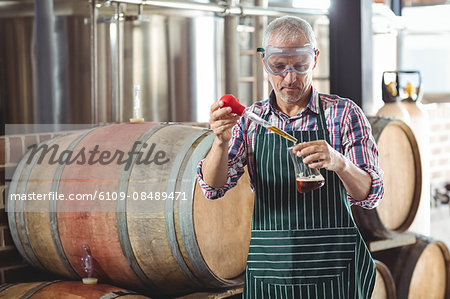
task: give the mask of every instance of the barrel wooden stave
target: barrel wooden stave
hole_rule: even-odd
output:
[[[58,220],[58,230],[64,251],[73,269],[82,277],[87,276],[80,262],[82,251],[81,245],[85,242],[89,246],[94,259],[97,273],[104,281],[133,289],[144,290],[146,286],[132,270],[124,256],[118,237],[116,221],[116,201],[106,201],[94,200],[89,202],[79,201],[72,201],[58,202],[58,205],[63,205],[65,210],[75,212],[59,212],[57,216]],[[91,195],[101,192],[117,192],[119,180],[118,175],[125,166],[114,162],[103,165],[97,164],[88,165],[84,164],[79,165],[75,163],[64,167],[60,180],[58,192],[67,195],[81,193]],[[80,153],[83,148],[88,149],[95,145],[99,145],[99,152],[108,150],[112,152],[118,150],[127,153],[131,151],[135,140],[146,131],[147,126],[113,125],[93,130],[78,142],[74,149],[74,153]],[[89,211],[83,208],[85,204],[89,204]],[[121,136],[122,142],[117,138],[112,136]]]
[[[43,207],[41,201],[18,201],[11,203],[14,210],[36,211],[37,212],[17,213],[10,213],[9,218],[10,229],[17,248],[28,262],[37,267],[41,267],[49,270],[55,273],[71,278],[77,278],[77,276],[67,270],[60,258],[54,241],[52,237],[50,220],[48,216],[48,205]],[[33,161],[31,164],[26,163],[16,169],[17,181],[17,188],[9,191],[15,193],[31,193],[44,194],[52,191],[52,176],[59,164],[48,163],[51,157],[51,152],[43,157],[42,164],[49,166],[39,170],[33,169],[33,164],[38,163],[41,156],[39,152],[33,156],[30,151],[23,159]],[[64,147],[71,143],[80,134],[76,133],[69,136],[64,136],[59,138],[60,143]],[[55,144],[55,140],[50,140],[40,145],[46,144],[50,148]],[[23,236],[23,231],[27,232],[27,236]]]
[[[177,292],[183,292],[196,287],[194,283],[180,271],[178,264],[174,257],[167,234],[166,221],[166,200],[151,200],[151,205],[142,206],[143,202],[131,200],[127,201],[128,206],[133,212],[127,214],[128,233],[134,254],[142,269],[151,280],[167,292],[173,291],[173,281],[177,281]],[[162,147],[168,156],[172,157],[170,163],[157,167],[149,167],[143,164],[133,166],[128,187],[128,194],[149,194],[148,190],[152,190],[152,196],[156,197],[157,192],[175,193],[175,190],[167,190],[170,179],[175,181],[178,177],[170,177],[173,165],[178,156],[181,160],[186,153],[179,150],[202,130],[193,130],[189,127],[170,126],[160,130],[151,136],[148,143],[156,143]],[[144,209],[144,213],[136,212]],[[178,240],[178,245],[182,244],[181,240]],[[173,136],[179,136],[174,141]]]
[[[36,212],[27,212],[25,216],[29,242],[33,250],[33,254],[39,257],[39,261],[45,269],[60,275],[74,279],[79,278],[64,262],[65,257],[61,256],[61,251],[56,247],[54,237],[59,238],[53,234],[51,227],[51,220],[48,212],[50,208],[49,205],[42,207],[42,202],[36,201],[31,201],[26,203],[26,208],[31,211],[38,211]],[[51,154],[45,155],[41,165],[46,165],[46,167],[33,168],[30,173],[30,177],[25,188],[28,194],[33,192],[43,194],[51,192],[53,183],[52,179],[57,169],[61,165],[58,163],[54,164],[50,164]],[[62,149],[68,148],[70,144],[74,142],[83,133],[77,133],[66,136],[63,136],[49,143],[49,148],[54,145],[58,145]]]
[[[210,268],[219,276],[231,279],[238,276],[244,272],[250,243],[251,233],[251,222],[253,210],[254,199],[248,197],[250,183],[247,170],[238,182],[238,186],[227,192],[224,198],[214,201],[205,200],[204,196],[200,189],[199,185],[196,186],[194,206],[194,218],[196,230],[198,232],[197,241],[203,250],[202,253]],[[224,246],[216,246],[219,239],[225,239]],[[211,220],[207,225],[201,220],[208,216]]]
[[[410,148],[411,144],[410,139],[404,133],[405,126],[391,126],[384,129],[377,142],[380,154],[380,167],[385,170],[384,176],[385,188],[385,194],[377,209],[383,223],[389,230],[395,230],[402,226],[406,219],[408,219],[413,203],[415,188],[415,174],[414,153]]]

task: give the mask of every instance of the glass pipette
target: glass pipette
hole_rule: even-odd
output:
[[[269,122],[263,119],[257,115],[245,109],[245,107],[239,103],[239,101],[233,96],[228,94],[223,96],[220,100],[224,103],[224,107],[232,107],[232,112],[240,116],[243,116],[262,126],[283,137],[293,142],[295,144],[299,141],[295,137],[289,134],[284,131],[279,129],[274,126]]]

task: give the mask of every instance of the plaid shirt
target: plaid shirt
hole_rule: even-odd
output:
[[[355,164],[369,173],[372,178],[372,185],[368,197],[362,201],[356,201],[348,194],[349,202],[369,209],[376,207],[384,192],[382,177],[383,172],[379,166],[378,157],[378,152],[375,141],[371,133],[370,124],[361,109],[355,103],[348,99],[344,99],[334,95],[319,94],[313,87],[311,99],[306,108],[296,115],[291,117],[274,108],[275,96],[273,91],[267,100],[255,103],[251,106],[246,108],[260,116],[269,115],[269,122],[281,129],[287,131],[295,131],[318,130],[317,120],[320,112],[319,103],[319,96],[321,100],[326,118],[327,127],[329,132],[330,144],[335,150],[342,153]],[[253,192],[254,170],[255,161],[254,152],[256,137],[256,124],[242,117],[233,129],[228,151],[228,179],[225,185],[220,188],[213,188],[203,181],[201,169],[203,160],[197,166],[197,178],[206,197],[210,199],[220,198],[230,189],[236,185],[239,178],[244,172],[244,166],[248,165],[251,185]],[[269,130],[266,134],[274,134]]]

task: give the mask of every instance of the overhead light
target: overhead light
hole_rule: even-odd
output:
[[[292,5],[295,8],[315,9],[322,9],[327,10],[329,9],[331,0],[293,0]]]

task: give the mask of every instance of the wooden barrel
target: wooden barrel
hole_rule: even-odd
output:
[[[417,235],[417,240],[416,244],[373,253],[374,258],[383,262],[391,271],[396,287],[398,298],[402,298],[417,299],[421,298],[438,299],[450,298],[450,255],[448,249],[444,243],[423,236]]]
[[[47,282],[17,283],[18,284],[4,284],[0,285],[0,299],[3,298],[7,299],[16,298],[26,299],[30,298],[35,299],[50,299],[54,298],[75,299],[80,299],[84,298],[89,299],[93,299],[97,298],[102,299],[111,299],[120,297],[126,299],[144,299],[148,297],[120,288],[104,284],[86,285],[81,282],[75,281],[49,281]]]
[[[385,192],[381,201],[375,209],[370,210],[366,210],[358,208],[352,210],[357,224],[365,238],[383,238],[391,232],[403,232],[408,229],[414,219],[419,205],[421,193],[421,161],[418,146],[414,135],[409,126],[402,121],[390,118],[380,117],[368,117],[372,127],[372,132],[378,147],[380,165],[384,172],[383,176]]]
[[[379,261],[375,259],[376,267],[376,279],[371,299],[397,299],[395,285],[392,275],[386,265]]]
[[[39,161],[43,155],[28,152],[18,165],[9,190],[9,194],[49,194],[53,192],[68,198],[72,194],[89,194],[92,200],[13,200],[8,196],[9,224],[12,236],[18,250],[29,263],[57,274],[76,279],[85,274],[80,263],[83,243],[89,245],[94,260],[95,274],[101,282],[110,283],[134,290],[143,290],[152,295],[177,295],[210,288],[223,288],[242,284],[249,244],[253,199],[247,172],[240,180],[237,186],[228,192],[222,200],[210,201],[205,198],[196,181],[196,165],[208,152],[214,137],[211,130],[196,127],[173,124],[140,123],[107,126],[53,139],[47,142],[49,148],[54,145],[59,147],[58,154],[65,150],[67,156],[54,155],[61,160],[69,156],[73,159],[53,164],[50,151]],[[133,157],[130,163],[110,157],[118,151]],[[89,154],[96,151],[93,160]],[[83,161],[81,155],[82,151],[86,154]]]

